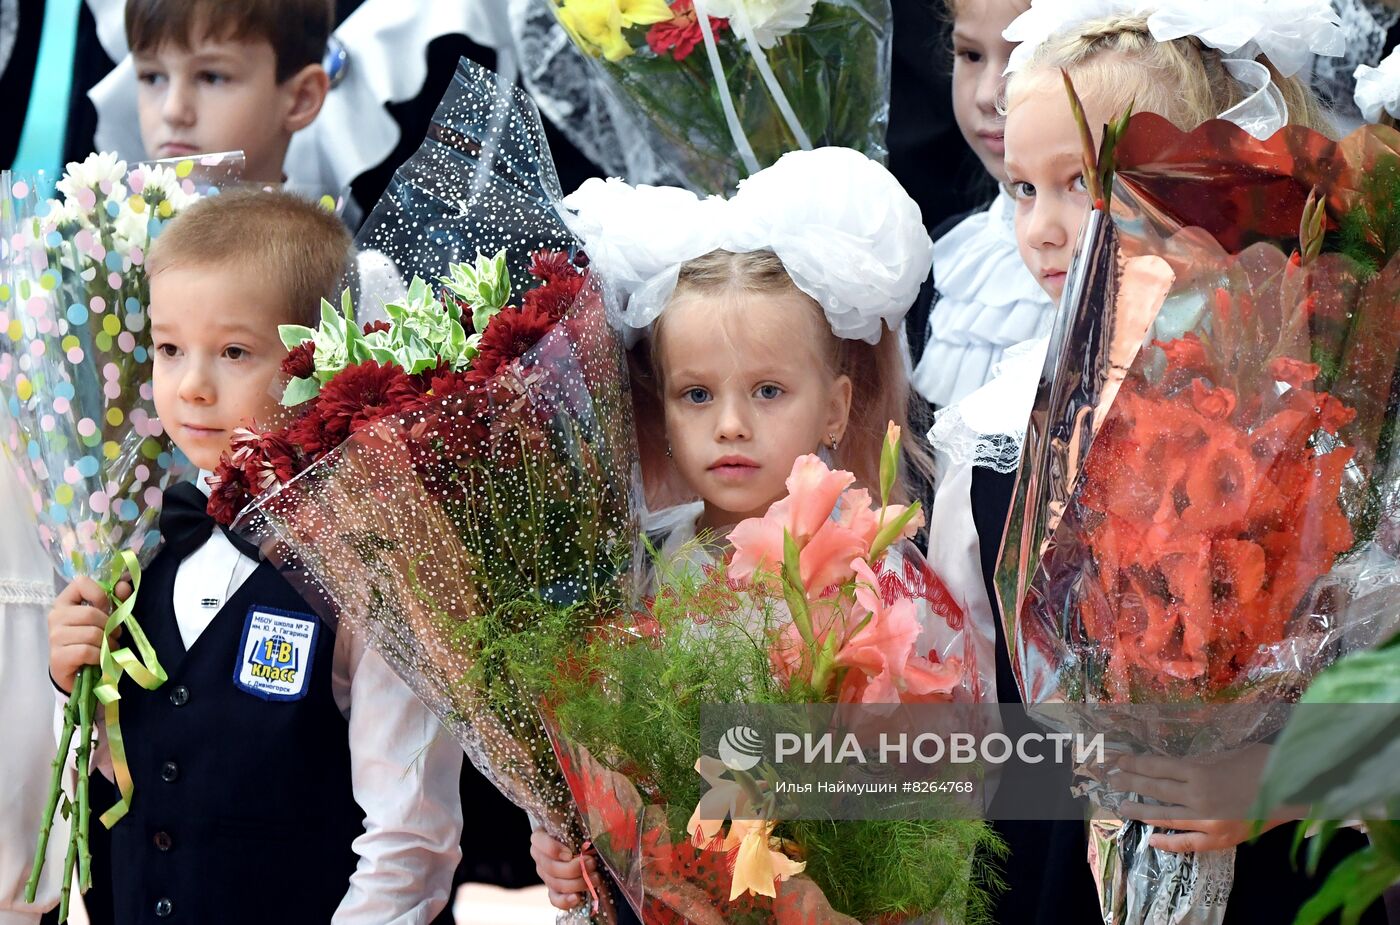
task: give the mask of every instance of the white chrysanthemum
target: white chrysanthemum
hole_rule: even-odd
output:
[[[748,25],[760,47],[765,49],[773,47],[780,38],[807,25],[813,11],[815,0],[709,0],[704,6],[708,15],[729,20],[733,23],[737,20]]]
[[[145,249],[149,241],[149,226],[150,214],[148,210],[136,211],[124,204],[111,226],[114,249],[123,254],[128,254],[133,246]]]
[[[90,155],[81,162],[71,162],[66,165],[64,176],[56,185],[58,191],[71,203],[76,202],[80,190],[89,189],[100,192],[100,188],[103,181],[114,183],[122,180],[126,173],[126,163],[113,152],[98,152]]]
[[[171,168],[159,165],[154,165],[144,169],[145,181],[143,194],[148,203],[155,205],[161,201],[169,202],[173,210],[172,214],[177,213],[192,203],[197,197],[186,193],[183,189],[180,180]]]
[[[49,201],[49,210],[44,219],[44,223],[47,228],[63,232],[80,227],[92,227],[91,215],[74,201],[62,201],[54,199]]]

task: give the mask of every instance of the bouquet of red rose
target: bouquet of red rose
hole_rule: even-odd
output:
[[[293,418],[275,431],[241,434],[216,474],[210,510],[264,541],[270,556],[338,631],[362,634],[443,721],[482,773],[559,840],[577,845],[584,837],[531,694],[491,652],[488,645],[545,621],[573,639],[624,611],[639,542],[631,511],[636,464],[630,400],[620,342],[607,323],[600,289],[552,206],[561,197],[534,109],[520,93],[498,91],[494,74],[464,64],[421,150],[402,167],[359,238],[414,274],[404,296],[383,306],[388,320],[358,327],[348,293],[339,309],[325,303],[319,328],[283,327],[288,382],[283,400]],[[554,665],[560,652],[539,652],[536,659]]]
[[[1395,441],[1400,381],[1400,133],[1370,126],[1339,142],[1293,126],[1262,142],[1218,120],[1187,134],[1146,113],[1107,132],[1117,177],[1085,226],[1034,408],[998,577],[1013,665],[1027,703],[1098,704],[1098,720],[1118,714],[1106,704],[1203,704],[1159,723],[1125,720],[1113,730],[1126,746],[1179,756],[1239,748],[1272,732],[1266,709],[1254,723],[1213,723],[1205,705],[1291,703],[1314,675],[1342,653],[1388,637],[1400,619],[1400,462]],[[1098,829],[1104,909],[1114,922],[1216,922],[1232,879],[1233,852],[1175,856],[1146,846],[1152,827],[1130,823]],[[1096,796],[1111,807],[1120,796],[1103,789]]]
[[[593,61],[602,80],[637,114],[639,123],[649,129],[653,147],[691,190],[705,195],[733,191],[741,179],[773,163],[787,151],[825,146],[849,147],[883,161],[888,110],[892,27],[889,0],[669,0],[545,0],[578,48]]]

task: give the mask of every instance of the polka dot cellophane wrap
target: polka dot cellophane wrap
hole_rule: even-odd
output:
[[[511,677],[482,671],[481,648],[464,642],[464,627],[488,614],[497,620],[517,605],[577,611],[581,626],[617,616],[632,594],[640,540],[634,517],[639,488],[630,395],[620,338],[608,324],[599,285],[585,274],[578,293],[545,332],[528,333],[534,346],[471,389],[441,393],[429,406],[374,422],[242,514],[235,528],[255,536],[292,582],[338,629],[365,638],[440,717],[484,775],[553,834],[577,846],[580,835],[576,813],[529,692],[510,688]],[[390,257],[404,279],[438,280],[454,264],[505,250],[517,306],[531,284],[530,257],[543,249],[578,260],[578,243],[557,216],[558,184],[533,104],[489,72],[463,62],[420,150],[399,170],[356,242]],[[496,324],[525,323],[513,309],[491,321]],[[332,402],[327,384],[318,401]]]
[[[241,156],[225,154],[131,166],[108,154],[94,154],[81,163],[71,163],[58,183],[0,173],[0,433],[0,444],[11,454],[30,494],[43,542],[62,576],[102,575],[117,553],[129,549],[145,560],[157,545],[156,521],[163,489],[187,468],[164,434],[152,404],[151,357],[147,334],[148,284],[144,264],[151,242],[180,210],[200,196],[215,193],[241,168]]]

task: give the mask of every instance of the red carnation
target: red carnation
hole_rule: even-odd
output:
[[[376,320],[366,323],[363,327],[363,332],[366,336],[378,332],[388,332],[392,329],[388,321]]]
[[[694,11],[692,0],[676,0],[671,4],[672,20],[652,25],[647,34],[646,40],[652,51],[659,56],[671,55],[678,62],[688,57],[703,39],[697,16]],[[711,33],[717,38],[720,31],[728,26],[727,20],[709,16]]]
[[[473,363],[473,379],[479,382],[493,377],[509,364],[517,361],[539,342],[555,325],[549,314],[537,307],[520,309],[506,308],[491,319],[478,345],[479,352]]]
[[[314,362],[315,345],[314,341],[308,340],[291,349],[282,362],[281,367],[282,373],[292,378],[310,378],[315,371]]]

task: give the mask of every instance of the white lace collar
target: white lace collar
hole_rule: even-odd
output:
[[[1015,203],[1003,189],[987,209],[965,219],[934,243],[934,279],[939,298],[930,314],[927,344],[910,382],[925,399],[938,406],[948,406],[985,384],[1006,347],[1047,334],[1053,318],[1052,302],[1025,267],[1017,249],[1014,227]]]

